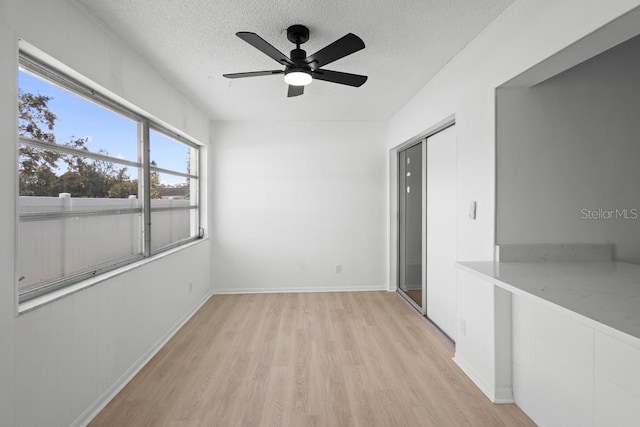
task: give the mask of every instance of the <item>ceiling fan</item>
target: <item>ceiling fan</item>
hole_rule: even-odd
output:
[[[296,48],[291,51],[289,58],[256,34],[251,32],[237,32],[237,36],[286,67],[284,70],[274,70],[227,74],[222,75],[231,79],[283,74],[285,82],[289,84],[288,97],[303,95],[305,86],[311,83],[313,79],[321,80],[350,86],[359,87],[366,82],[367,76],[322,69],[323,66],[363,49],[366,45],[359,37],[351,33],[346,35],[310,56],[306,56],[306,52],[299,46],[309,40],[309,29],[302,25],[292,25],[287,30],[287,39],[295,44]]]

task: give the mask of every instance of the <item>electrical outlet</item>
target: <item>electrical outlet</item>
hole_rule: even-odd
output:
[[[466,335],[466,320],[464,319],[460,319],[460,331],[462,335]]]
[[[342,265],[338,264],[339,265],[336,265],[335,269],[336,273],[341,273],[342,269]]]
[[[193,283],[191,282],[189,282],[188,289],[189,289],[189,293],[192,293],[193,287]]]

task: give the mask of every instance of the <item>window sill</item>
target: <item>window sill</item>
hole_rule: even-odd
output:
[[[210,240],[206,237],[194,241],[157,254],[153,256],[124,266],[107,272],[100,275],[68,286],[18,304],[16,313],[18,316],[26,313],[87,288],[91,287],[102,282],[163,258],[196,245],[203,243]]]

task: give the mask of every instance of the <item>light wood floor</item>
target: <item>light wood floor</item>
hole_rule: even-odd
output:
[[[422,290],[408,290],[404,292],[406,293],[405,294],[420,306],[422,307]]]
[[[452,361],[453,349],[423,318],[396,294],[385,292],[358,292],[354,293],[316,293],[213,296],[201,309],[92,422],[92,426],[396,426],[526,426],[534,424],[514,405],[493,405]]]

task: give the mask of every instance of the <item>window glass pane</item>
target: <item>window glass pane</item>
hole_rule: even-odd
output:
[[[131,258],[136,258],[142,255],[141,236],[142,213],[138,213],[92,216],[75,216],[45,220],[20,220],[19,292],[23,292],[40,284]],[[46,209],[50,211],[88,211],[95,208],[99,209],[104,208],[104,203],[95,204],[98,199],[79,199],[44,197],[21,197],[20,201],[26,210]],[[139,199],[108,199],[108,208],[132,209],[139,208]],[[29,206],[35,202],[33,199],[38,199],[35,206]]]
[[[152,207],[154,206],[153,201],[159,199],[167,200],[170,199],[187,201],[186,205],[197,206],[197,180],[195,179],[165,173],[151,172],[151,179],[152,185],[151,189]]]
[[[117,163],[58,152],[54,147],[50,150],[23,144],[19,148],[19,196],[56,197],[61,193],[70,193],[73,198],[126,198],[131,195],[138,196],[138,181],[139,169],[135,167],[122,165]]]
[[[198,233],[198,224],[197,209],[193,208],[197,205],[197,192],[198,180],[169,174],[157,173],[152,173],[151,228],[151,250],[155,251],[163,247],[191,237],[195,237]]]
[[[113,157],[134,161],[138,160],[138,141],[137,123],[109,109],[99,106],[92,102],[54,84],[23,70],[19,70],[19,118],[18,128],[20,136],[81,149],[86,149],[93,152],[107,154]]]
[[[175,209],[158,211],[154,211],[152,207],[181,206],[188,206],[184,200],[159,200],[152,201],[151,224],[151,250],[156,251],[163,247],[198,235],[195,229],[196,209]]]
[[[165,169],[182,173],[195,175],[196,171],[192,164],[195,166],[195,149],[163,134],[153,130],[150,130],[150,157],[153,165]]]

